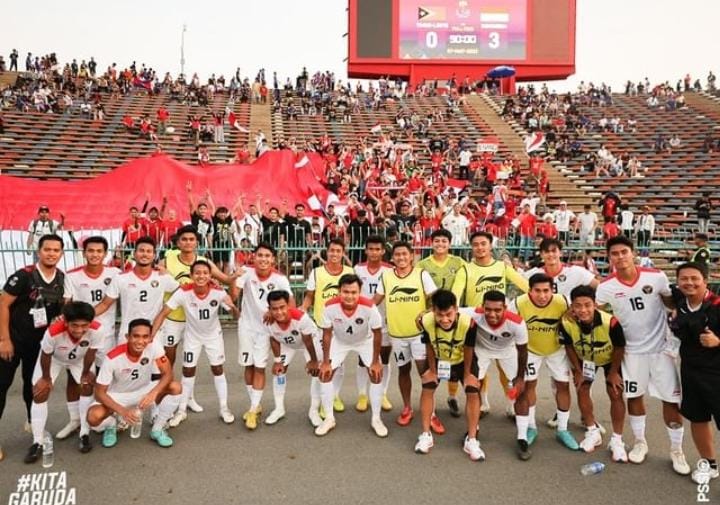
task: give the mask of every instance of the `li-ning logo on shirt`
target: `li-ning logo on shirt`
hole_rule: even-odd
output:
[[[330,290],[339,290],[339,284],[330,284],[323,288],[323,292],[326,292]],[[272,289],[271,285],[270,284],[267,288]]]
[[[556,325],[559,321],[559,319],[555,318],[543,318],[536,316],[532,316],[531,318],[527,320],[527,325],[530,325],[534,323],[538,323],[550,326]]]
[[[387,300],[391,303],[406,302],[420,302],[420,296],[421,295],[417,294],[418,288],[408,287],[395,286],[391,291]]]
[[[493,283],[499,283],[503,280],[504,276],[480,276],[476,282],[476,286],[478,286],[486,282]]]
[[[417,288],[405,287],[395,286],[391,291],[390,296],[394,295],[398,293],[402,293],[407,295],[411,295],[417,292]]]

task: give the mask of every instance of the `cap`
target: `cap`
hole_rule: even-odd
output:
[[[38,212],[40,212],[44,211],[49,212],[50,210],[48,206],[46,205],[42,205],[38,208]]]

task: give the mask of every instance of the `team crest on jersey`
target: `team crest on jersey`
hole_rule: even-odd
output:
[[[504,338],[509,338],[511,337],[511,333],[506,331],[507,332],[502,332],[501,335]]]
[[[565,274],[562,274],[558,276],[558,281],[561,282],[565,282],[567,278]]]
[[[111,278],[108,277],[103,280],[103,282],[105,285],[109,285],[111,282]]]
[[[14,276],[9,280],[8,284],[10,287],[14,287],[17,285],[18,279],[16,276]]]
[[[151,287],[156,288],[159,286],[159,281],[155,280],[154,280],[152,281],[151,282]]]
[[[146,357],[145,357],[141,359],[140,363],[141,365],[145,365],[149,363],[149,359]]]
[[[268,291],[273,291],[275,288],[274,284],[271,283],[267,285]]]
[[[79,343],[80,348],[81,347],[87,347],[89,344],[89,342],[84,340]]]
[[[647,294],[651,294],[653,291],[653,287],[649,285],[645,285],[642,289],[643,293]]]
[[[362,325],[364,322],[365,321],[361,318],[357,318],[355,321],[356,324],[358,325]]]
[[[299,334],[298,330],[291,330],[291,334],[294,336],[297,336]]]
[[[210,302],[210,306],[212,307],[216,307],[218,304],[217,300],[213,300]]]

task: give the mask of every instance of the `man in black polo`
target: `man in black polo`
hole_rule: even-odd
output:
[[[16,271],[7,281],[0,296],[0,418],[4,410],[7,393],[11,386],[18,366],[22,365],[23,394],[29,422],[32,399],[32,376],[39,352],[41,339],[50,322],[60,315],[64,292],[64,274],[56,267],[63,255],[63,239],[57,235],[49,234],[40,238],[38,246],[38,263]],[[0,448],[0,460],[3,455]]]

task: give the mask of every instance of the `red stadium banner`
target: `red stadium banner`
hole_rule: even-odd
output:
[[[290,208],[297,203],[306,204],[312,195],[323,195],[328,198],[327,191],[319,182],[316,174],[324,172],[324,161],[315,153],[301,154],[299,161],[292,151],[269,151],[250,165],[222,164],[202,166],[185,164],[166,155],[159,155],[133,160],[95,179],[68,181],[44,181],[0,175],[0,194],[3,204],[0,210],[0,226],[4,230],[27,230],[28,225],[36,216],[39,205],[47,205],[55,216],[65,214],[68,229],[86,228],[111,229],[119,227],[131,206],[142,206],[148,193],[151,198],[150,205],[158,205],[164,195],[168,197],[168,210],[175,209],[180,219],[188,219],[188,206],[186,184],[191,181],[194,195],[199,196],[209,189],[216,205],[233,207],[240,195],[244,195],[245,205],[254,204],[259,194],[263,203],[278,206],[286,199]]]

